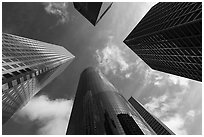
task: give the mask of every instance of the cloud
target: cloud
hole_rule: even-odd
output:
[[[158,89],[160,88],[163,90],[161,94],[161,95],[156,94],[156,93],[152,96],[146,99],[148,99],[148,100],[144,105],[147,110],[148,110],[157,117],[163,122],[174,132],[177,134],[200,134],[200,131],[192,130],[193,128],[197,129],[196,128],[200,129],[201,125],[201,122],[196,121],[198,117],[202,122],[200,118],[201,114],[202,106],[200,103],[202,99],[201,95],[202,91],[201,88],[201,84],[198,82],[192,81],[188,79],[177,76],[166,74],[161,73],[160,76],[158,75],[154,77],[154,74],[150,76],[153,77],[152,82],[156,87],[155,83],[163,83],[162,87],[158,87]]]
[[[186,128],[187,125],[191,125],[194,120],[195,116],[200,114],[199,113],[199,111],[197,115],[195,111],[196,110],[189,110],[186,114],[185,116],[180,115],[182,114],[177,113],[172,116],[173,117],[168,117],[164,119],[163,118],[163,123],[167,125],[173,132],[179,135],[184,135],[189,134],[187,130],[187,126]]]
[[[32,122],[37,121],[37,124],[39,128],[38,130],[38,134],[45,134],[43,135],[51,134],[49,135],[57,134],[57,135],[61,134],[65,134],[72,108],[73,102],[72,100],[59,99],[53,100],[49,100],[49,98],[47,96],[43,95],[42,96],[36,97],[35,97],[24,107],[19,111],[16,114],[15,121],[19,123],[20,123],[23,121],[28,121],[28,120]]]
[[[195,111],[194,110],[190,110],[187,112],[187,116],[194,117],[195,115]]]
[[[153,72],[150,71],[150,72],[146,74],[148,77],[149,81],[160,88],[164,89],[163,93],[159,96],[157,95],[150,97],[149,96],[149,101],[144,105],[147,110],[148,110],[157,117],[168,126],[171,130],[177,134],[189,134],[188,128],[189,124],[190,122],[191,124],[190,125],[194,122],[194,118],[196,114],[198,108],[194,106],[188,105],[194,102],[188,100],[188,95],[192,93],[193,86],[191,85],[190,80],[185,78],[169,74],[159,73],[157,71]]]
[[[104,48],[102,49],[96,49],[94,57],[96,58],[97,62],[97,67],[101,69],[103,73],[107,74],[111,73],[115,75],[116,76],[118,76],[123,79],[124,78],[129,78],[141,69],[144,65],[144,64],[141,59],[139,59],[136,55],[135,57],[135,53],[132,53],[132,51],[124,45],[116,44],[113,41],[114,37],[110,36],[109,37],[109,41],[106,43]]]
[[[101,51],[97,49],[96,52],[97,56],[97,60],[99,64],[99,66],[105,69],[105,70],[106,75],[109,71],[111,71],[115,74],[118,71],[122,72],[126,71],[129,67],[129,65],[124,57],[124,55],[125,53],[119,49],[120,48],[115,45],[109,45],[102,50]]]
[[[181,86],[188,87],[189,79],[182,77],[170,74],[169,73],[169,77],[168,77],[170,82],[172,82],[174,84],[179,84]]]
[[[128,78],[130,77],[132,73],[129,73],[125,74],[125,77]]]
[[[152,97],[150,102],[145,104],[144,107],[157,117],[161,117],[161,116],[165,115],[165,113],[169,110],[169,106],[166,104],[165,105],[165,101],[166,101],[168,96],[166,95],[167,94],[163,95],[157,98],[156,97]]]
[[[159,71],[155,70],[150,69],[152,68],[147,68],[145,71],[145,85],[151,84],[152,82],[155,86],[159,87],[166,86],[168,84],[170,86],[178,85],[179,86],[183,88],[188,88],[189,86],[190,79],[174,75],[167,73],[163,73]]]
[[[47,3],[44,3],[46,12],[50,14],[56,15],[59,19],[57,23],[57,25],[60,23],[64,24],[64,23],[68,22],[70,18],[69,17],[69,11],[68,13],[67,9],[69,5],[68,3],[62,2],[51,2]]]
[[[178,107],[177,106],[180,101],[181,100],[176,100],[178,99],[168,101],[168,99],[169,97],[165,94],[157,98],[153,97],[150,102],[144,105],[144,107],[157,117],[168,127],[176,134],[183,135],[183,134],[187,134],[187,132],[184,126],[185,124],[185,120],[187,120],[183,117],[177,112],[178,113],[173,113],[173,115],[169,112],[172,112],[173,109],[178,109]]]
[[[170,118],[166,119],[163,121],[165,125],[167,125],[175,134],[182,135],[186,135],[187,133],[187,132],[184,128],[185,119],[180,116],[179,114],[176,114],[172,117],[168,117]]]

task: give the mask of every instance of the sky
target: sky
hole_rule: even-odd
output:
[[[114,2],[112,6],[106,14],[95,27],[83,17],[79,12],[75,10],[72,3],[2,3],[2,31],[8,33],[59,45],[64,47],[73,54],[75,58],[65,71],[33,97],[28,104],[16,113],[2,128],[3,134],[8,135],[14,135],[25,134],[30,135],[45,134],[65,134],[72,108],[74,98],[81,72],[88,66],[93,66],[99,68],[109,80],[120,92],[127,100],[132,96],[143,104],[145,108],[155,115],[175,133],[183,135],[190,134],[202,134],[202,86],[200,82],[177,76],[153,70],[147,65],[132,51],[122,42],[147,12],[155,3],[136,2],[134,3],[120,3]]]

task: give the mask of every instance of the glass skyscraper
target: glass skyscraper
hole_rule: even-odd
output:
[[[156,135],[157,133],[146,121],[143,117],[119,92],[104,76],[99,70],[95,68],[89,67],[82,72],[78,85],[78,87],[75,98],[68,126],[67,133],[65,134],[76,135],[118,135],[126,135],[124,134],[131,135]],[[169,129],[169,132],[165,132],[162,134],[174,134]]]
[[[154,131],[157,135],[169,135],[174,134],[170,129],[157,118],[147,111],[140,102],[139,102],[132,97],[128,100],[135,109],[143,119]]]
[[[3,33],[2,36],[2,122],[3,124],[8,121],[15,112],[21,108],[40,90],[44,87],[56,77],[71,63],[74,58],[74,56],[64,48],[60,46],[39,41],[17,36],[9,34]]]
[[[127,37],[124,42],[131,49],[148,65],[153,69],[165,72],[184,77],[199,81],[202,81],[202,2],[160,2],[153,6],[137,25]]]
[[[95,26],[102,18],[105,14],[110,8],[112,6],[112,2],[73,2],[75,9],[81,13],[89,22]]]

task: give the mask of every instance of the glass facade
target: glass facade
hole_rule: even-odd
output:
[[[104,76],[100,71],[95,68],[90,67],[84,70],[81,74],[72,110],[66,134],[75,135],[134,135],[156,135],[156,133],[135,109],[119,92]]]
[[[199,81],[202,81],[202,2],[159,2],[151,8],[148,12],[137,25],[127,37],[123,42],[131,49],[148,65],[153,69],[169,73],[188,78]]]
[[[105,14],[110,8],[112,5],[112,3],[110,2],[73,2],[75,9],[80,12],[83,16],[95,26]]]
[[[122,125],[123,128],[125,133],[127,134],[125,135],[144,135],[144,134],[137,124],[136,123],[132,117],[127,114],[121,114],[123,113],[117,115],[117,116],[119,120],[121,125]]]
[[[131,104],[140,115],[143,119],[154,131],[157,135],[170,135],[174,134],[171,130],[158,119],[147,111],[143,106],[142,104],[141,104],[132,97],[129,100],[129,101]]]
[[[10,118],[16,111],[24,106],[36,93],[50,82],[66,68],[73,59],[75,57],[63,47],[43,42],[13,35],[4,33],[2,35],[2,122],[3,124],[10,119]]]

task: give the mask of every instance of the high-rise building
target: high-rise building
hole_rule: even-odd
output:
[[[199,81],[202,81],[202,2],[161,2],[153,6],[142,19],[127,37],[124,42],[131,49],[148,65],[153,69],[165,72],[184,77]]]
[[[170,129],[157,118],[146,110],[141,103],[136,100],[132,97],[128,100],[135,109],[143,119],[154,131],[157,135],[170,135],[174,134]]]
[[[40,90],[44,87],[56,77],[71,63],[74,58],[74,56],[63,47],[43,42],[26,38],[4,33],[2,35],[2,122],[3,124],[8,121],[15,112],[23,107],[30,99],[32,97]]]
[[[82,72],[78,85],[78,87],[75,98],[68,126],[67,133],[65,134],[77,135],[75,134],[82,135],[94,134],[97,135],[104,135],[108,134],[109,135],[114,134],[125,135],[123,134],[132,135],[132,134],[139,135],[144,135],[142,134],[151,135],[155,135],[156,133],[143,118],[143,115],[140,115],[134,108],[105,77],[99,70],[95,68],[89,67]],[[162,134],[173,134],[173,132],[168,133],[166,132]]]
[[[75,9],[80,12],[83,16],[95,26],[101,19],[110,8],[112,6],[112,2],[73,2]]]

